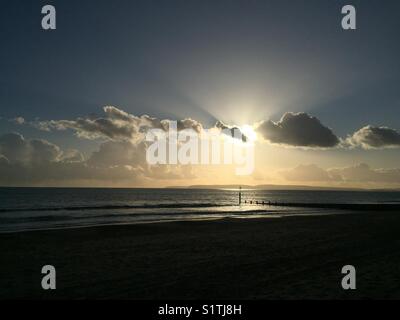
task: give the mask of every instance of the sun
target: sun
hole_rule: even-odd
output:
[[[248,141],[253,141],[257,140],[257,134],[252,126],[248,125],[244,125],[240,127],[240,129],[245,136],[250,140]]]

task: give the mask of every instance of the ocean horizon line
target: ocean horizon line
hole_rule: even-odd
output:
[[[128,189],[137,190],[163,190],[167,189],[174,190],[188,189],[197,190],[238,190],[241,186],[242,191],[251,190],[278,191],[327,191],[334,192],[332,191],[347,192],[400,192],[400,188],[360,188],[338,187],[311,186],[303,185],[241,185],[239,184],[235,185],[196,185],[153,187],[140,186],[136,187],[123,187],[101,186],[0,186],[0,189],[101,189],[130,190]]]

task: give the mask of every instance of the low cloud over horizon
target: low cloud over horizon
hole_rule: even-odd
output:
[[[111,186],[159,186],[159,181],[174,182],[179,181],[183,184],[191,184],[204,176],[198,167],[178,165],[164,165],[150,166],[146,161],[146,143],[143,138],[148,129],[168,130],[169,120],[152,117],[148,115],[136,116],[112,106],[103,107],[104,116],[90,116],[73,119],[30,121],[21,116],[15,117],[12,122],[17,126],[32,126],[45,132],[71,130],[77,138],[92,140],[98,146],[84,158],[84,150],[62,148],[44,139],[29,139],[18,133],[8,133],[0,136],[0,185],[40,185],[44,184],[59,185],[75,185],[90,186],[94,185]],[[304,156],[312,152],[326,152],[337,149],[343,152],[351,152],[355,149],[370,150],[400,147],[400,133],[394,129],[367,125],[344,138],[337,136],[332,129],[326,126],[317,118],[306,113],[298,113],[286,112],[278,122],[266,120],[253,124],[253,129],[258,135],[258,149],[263,149],[265,144],[283,148],[287,147],[302,150]],[[371,168],[366,163],[345,167],[324,169],[317,164],[295,166],[291,169],[278,169],[278,175],[288,182],[321,183],[337,183],[348,184],[361,182],[383,184],[400,185],[400,169]],[[177,130],[192,129],[197,132],[204,130],[205,126],[195,119],[187,118],[177,121]],[[238,126],[219,121],[211,128],[217,130],[230,129],[242,129]],[[227,178],[226,171],[220,175],[212,175],[217,185]],[[259,173],[264,170],[262,164],[255,170]],[[247,136],[241,139],[246,144]]]
[[[11,133],[0,136],[0,185],[39,185],[45,183],[52,184],[81,184],[89,186],[93,184],[108,185],[143,185],[153,180],[166,179],[173,179],[177,180],[191,177],[191,169],[180,166],[150,166],[146,163],[145,154],[145,147],[143,143],[136,144],[126,141],[111,142],[111,141],[101,143],[98,149],[91,154],[88,159],[84,159],[83,155],[76,149],[63,150],[54,144],[42,139],[25,139],[20,133]]]
[[[337,168],[324,169],[315,164],[304,165],[300,165],[292,169],[280,171],[280,174],[285,177],[288,181],[305,182],[368,182],[379,183],[379,182],[391,184],[392,183],[400,183],[400,168],[380,169],[374,169],[365,163],[360,163],[353,166]]]

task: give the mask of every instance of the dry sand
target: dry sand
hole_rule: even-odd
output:
[[[214,221],[178,222],[141,225],[110,226],[75,229],[26,232],[0,235],[1,265],[0,288],[0,298],[39,298],[150,299],[315,299],[400,298],[400,214],[387,212],[383,213],[362,213],[326,216],[290,217],[271,219],[227,219]],[[55,265],[57,272],[57,289],[53,291],[41,290],[41,267],[46,264]],[[357,290],[345,291],[341,289],[341,267],[347,264],[353,264],[357,270]]]

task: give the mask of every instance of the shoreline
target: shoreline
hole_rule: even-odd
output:
[[[249,220],[261,219],[259,220],[281,218],[300,217],[323,216],[331,215],[354,214],[363,214],[359,211],[355,211],[315,212],[310,213],[304,212],[288,212],[277,210],[270,211],[258,210],[253,211],[239,212],[204,213],[195,213],[196,214],[213,214],[217,215],[220,214],[231,214],[236,216],[218,217],[210,217],[188,218],[165,220],[134,221],[130,222],[102,223],[86,225],[65,226],[30,229],[12,230],[0,231],[0,235],[5,234],[45,231],[60,230],[60,231],[64,230],[88,228],[97,228],[119,226],[139,225],[180,222],[199,222],[203,221],[230,220]],[[192,215],[193,213],[187,213],[188,215]],[[251,215],[245,215],[249,213]]]

